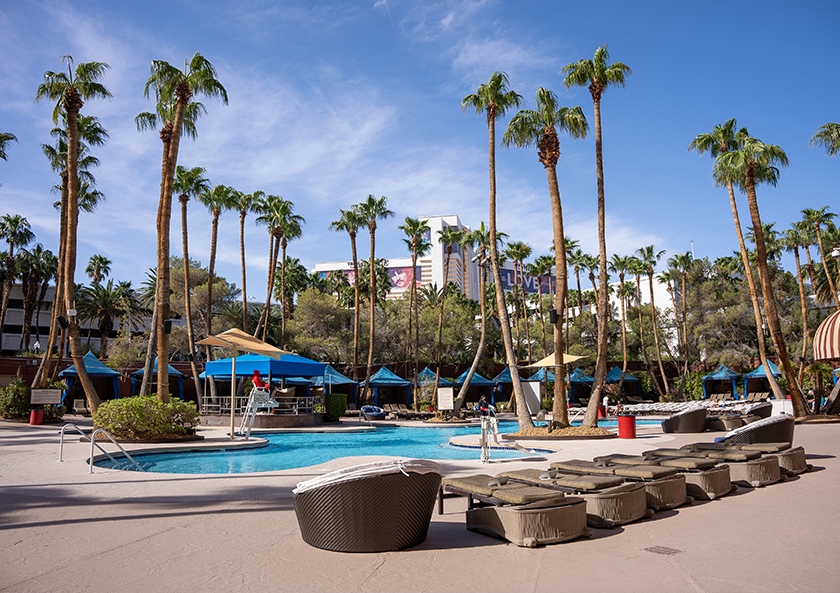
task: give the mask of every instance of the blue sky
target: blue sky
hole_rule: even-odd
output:
[[[39,150],[50,138],[52,104],[32,102],[45,71],[62,69],[60,55],[71,54],[76,62],[99,60],[111,65],[103,81],[113,94],[112,101],[89,101],[82,113],[98,116],[111,135],[108,144],[93,151],[103,164],[94,173],[106,200],[94,215],[81,215],[79,231],[77,282],[88,282],[83,270],[89,256],[98,252],[112,259],[112,277],[139,284],[155,261],[155,219],[160,179],[160,142],[156,133],[136,131],[133,117],[154,107],[142,95],[152,59],[178,65],[198,51],[213,63],[229,95],[229,104],[202,98],[209,113],[198,122],[198,139],[182,141],[179,165],[206,167],[209,180],[249,192],[259,189],[291,200],[306,221],[303,237],[289,245],[289,254],[307,265],[350,258],[349,239],[326,228],[342,209],[373,195],[386,197],[396,216],[378,225],[377,256],[407,256],[398,227],[406,216],[456,214],[472,228],[488,217],[487,127],[484,117],[460,111],[460,100],[500,69],[530,109],[539,86],[555,90],[564,106],[581,105],[592,125],[592,101],[587,89],[564,89],[560,70],[608,43],[612,58],[634,69],[625,88],[610,88],[602,99],[608,252],[627,255],[650,243],[672,255],[694,249],[696,257],[730,255],[737,247],[727,195],[710,180],[711,159],[686,150],[693,137],[734,116],[754,136],[785,149],[791,161],[776,188],[758,188],[762,218],[782,230],[798,219],[802,208],[828,206],[839,213],[840,162],[808,144],[819,125],[840,119],[837,109],[840,4],[833,2],[307,2],[214,1],[28,2],[0,0],[0,128],[19,137],[0,166],[0,212],[25,215],[43,246],[56,250],[58,222],[50,189],[58,180]],[[534,149],[497,149],[499,229],[546,255],[552,240],[546,176]],[[597,253],[594,134],[584,141],[562,136],[558,171],[567,234],[590,253]],[[249,294],[260,295],[266,281],[268,237],[250,216],[246,223]],[[231,212],[221,216],[217,272],[239,285],[238,215]],[[197,203],[189,203],[190,256],[208,263],[211,215]],[[180,214],[173,208],[173,253],[180,253]],[[370,249],[365,235],[360,235],[360,253]],[[746,200],[741,198],[742,219],[747,219]],[[497,122],[499,137],[508,121]]]

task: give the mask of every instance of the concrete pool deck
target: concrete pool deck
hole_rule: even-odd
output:
[[[652,518],[610,530],[596,530],[591,538],[529,550],[464,529],[464,499],[448,499],[443,516],[434,511],[426,542],[406,551],[370,554],[342,554],[313,548],[301,541],[290,492],[297,483],[331,470],[379,458],[350,456],[314,467],[254,474],[222,475],[180,475],[127,472],[97,468],[89,475],[86,463],[90,445],[70,436],[64,444],[64,463],[58,463],[58,436],[61,425],[34,426],[0,420],[0,592],[37,591],[484,591],[837,591],[840,586],[837,497],[840,490],[840,425],[796,425],[794,445],[803,446],[815,470],[781,483],[754,490],[742,488],[731,496],[655,514]],[[523,460],[442,461],[445,476],[490,473],[525,467],[546,467],[551,460],[592,457],[611,452],[637,453],[654,448],[712,439],[722,433],[664,435],[655,427],[639,427],[637,439],[551,442],[560,451]],[[206,447],[226,440],[223,429],[202,429]],[[128,451],[160,446],[131,445]]]

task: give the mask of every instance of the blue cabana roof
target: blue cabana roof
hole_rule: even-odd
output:
[[[399,386],[410,386],[411,382],[401,378],[385,367],[382,367],[371,377],[370,381],[371,385],[382,386],[396,385]],[[362,386],[365,381],[363,380],[358,383]]]
[[[181,372],[176,369],[170,364],[168,366],[168,371],[169,375],[184,376]],[[132,377],[141,377],[144,373],[144,369],[141,368],[131,374]],[[156,375],[158,368],[158,359],[156,358],[153,366],[152,373]]]
[[[506,367],[503,371],[499,373],[496,377],[491,380],[496,384],[505,383],[512,383],[511,373],[510,372],[510,368]]]
[[[474,386],[493,386],[496,384],[494,382],[487,379],[478,373],[474,373],[469,385]],[[457,377],[454,382],[457,385],[462,385],[465,381],[469,371],[467,370]]]
[[[436,373],[432,371],[426,366],[417,376],[417,380],[418,384],[423,383],[433,383],[436,377]],[[438,384],[442,387],[448,387],[453,386],[453,383],[441,377]]]
[[[325,384],[331,385],[346,384],[355,384],[356,382],[335,370],[331,365],[327,364],[325,368],[324,376],[313,377],[311,384],[317,386],[321,386]]]
[[[180,399],[184,400],[184,393],[183,382],[185,375],[177,370],[168,363],[168,372],[170,376],[177,377],[178,381]],[[134,396],[135,392],[136,384],[141,381],[145,370],[141,368],[131,374],[130,396]],[[158,358],[155,358],[152,374],[156,376],[158,369]]]
[[[541,382],[546,380],[546,373],[547,375],[547,381],[554,381],[555,377],[552,372],[548,371],[546,367],[543,367],[536,373],[527,379],[527,381],[539,381]]]
[[[87,352],[83,358],[83,363],[88,375],[93,376],[117,377],[121,376],[119,372],[109,368],[90,352]],[[78,373],[74,365],[62,370],[59,374],[60,377],[78,377]]]
[[[715,371],[707,375],[702,378],[703,381],[710,380],[727,380],[740,377],[740,374],[733,371],[723,364],[721,364]]]
[[[283,354],[279,359],[257,354],[244,354],[236,358],[236,376],[251,376],[256,369],[264,377],[297,376],[305,377],[324,376],[325,364],[293,354]],[[221,378],[230,377],[232,373],[232,357],[214,361],[208,361],[205,366],[205,370],[199,377],[213,376]]]
[[[622,371],[618,366],[614,366],[609,372],[606,376],[605,383],[618,383],[621,379],[621,375]],[[628,372],[625,373],[624,382],[639,382],[641,381]]]
[[[763,365],[759,365],[757,368],[750,372],[743,375],[746,378],[752,379],[759,378],[766,378],[766,373]],[[781,372],[778,366],[773,363],[772,361],[768,360],[768,364],[771,370],[772,376],[780,376]]]
[[[580,369],[576,368],[573,373],[569,376],[570,383],[594,383],[594,378],[586,374]]]

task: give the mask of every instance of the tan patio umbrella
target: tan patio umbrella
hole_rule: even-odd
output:
[[[287,351],[277,348],[236,328],[232,328],[215,336],[210,336],[196,343],[198,344],[224,347],[233,349],[231,392],[230,436],[232,441],[235,437],[235,403],[236,381],[236,358],[240,351],[258,354],[278,359],[284,354],[293,354]]]

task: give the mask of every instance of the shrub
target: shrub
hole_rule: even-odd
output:
[[[93,415],[94,426],[105,430],[116,438],[131,439],[149,439],[180,438],[194,433],[199,414],[193,402],[184,402],[176,398],[169,403],[160,402],[154,395],[116,399],[103,402]]]
[[[0,388],[0,416],[11,419],[25,418],[29,417],[30,411],[30,388],[19,378],[14,378],[8,386]]]
[[[419,412],[420,411],[428,411],[430,406],[434,404],[433,403],[432,400],[427,400],[423,399],[425,400],[419,400],[417,403]]]
[[[347,408],[347,394],[341,393],[329,393],[325,395],[325,402],[327,421],[334,422],[342,417]]]

